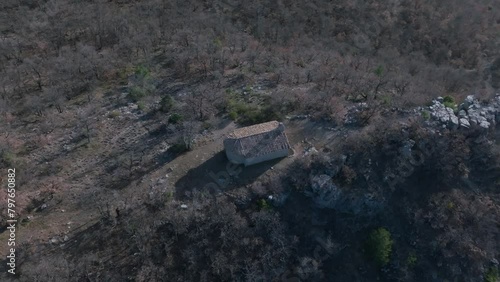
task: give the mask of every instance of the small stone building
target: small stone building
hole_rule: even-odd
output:
[[[230,133],[224,141],[224,146],[227,157],[232,162],[238,164],[242,164],[246,166],[262,162],[269,160],[288,156],[292,152],[286,135],[284,125],[276,120],[237,129]]]

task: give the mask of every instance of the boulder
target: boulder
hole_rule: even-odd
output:
[[[431,116],[435,119],[441,123],[446,127],[453,129],[459,128],[458,127],[459,123],[459,119],[458,118],[454,113],[453,109],[447,107],[443,104],[440,102],[434,99],[433,104],[429,108],[431,112]]]
[[[470,124],[468,119],[466,118],[460,118],[459,123],[460,121],[460,127],[465,128],[470,128]]]
[[[489,128],[491,124],[487,121],[481,121],[479,124],[480,127],[486,129],[488,129]]]
[[[452,109],[448,108],[447,107],[448,114],[450,119],[448,123],[448,126],[453,129],[459,128],[458,127],[459,123],[459,119],[458,118],[454,113]]]
[[[484,115],[485,114],[484,111],[482,111],[472,108],[470,108],[468,112],[469,120],[470,120],[470,124],[474,126],[478,126],[485,129],[488,129],[490,125],[490,123]]]
[[[452,109],[445,107],[438,99],[433,101],[433,105],[429,107],[431,111],[431,116],[445,127],[452,128],[450,129],[475,127],[476,128],[487,129],[500,122],[500,95],[498,95],[486,105],[481,104],[473,95],[468,95],[464,101],[460,104],[458,113],[456,116]]]
[[[462,104],[461,104],[460,108],[463,109],[467,109],[471,106],[477,103],[477,100],[475,100],[473,95],[468,95]]]

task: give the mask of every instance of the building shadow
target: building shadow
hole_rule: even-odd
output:
[[[216,195],[242,187],[252,183],[263,174],[271,170],[273,166],[280,162],[283,158],[275,159],[245,167],[246,166],[233,164],[229,162],[224,151],[220,151],[211,158],[207,160],[199,166],[189,170],[186,174],[175,183],[176,197],[179,200],[184,200],[189,198],[194,191]]]

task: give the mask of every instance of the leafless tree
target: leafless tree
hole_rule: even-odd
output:
[[[95,122],[94,115],[96,111],[95,105],[89,104],[87,106],[79,108],[76,115],[77,121],[77,125],[80,129],[86,138],[88,143],[92,142],[91,141],[91,137],[93,134],[94,126]]]
[[[26,103],[26,107],[27,107],[38,116],[40,116],[41,117],[46,106],[41,96],[38,95],[28,96]]]

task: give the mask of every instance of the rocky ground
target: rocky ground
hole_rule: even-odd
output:
[[[456,129],[460,128],[464,129],[475,128],[488,129],[496,126],[500,121],[500,94],[497,94],[494,98],[489,101],[481,102],[472,95],[467,96],[463,102],[457,105],[452,102],[448,104],[444,103],[444,98],[440,97],[432,101],[433,105],[429,106],[428,109],[432,118],[445,127],[452,129]]]

